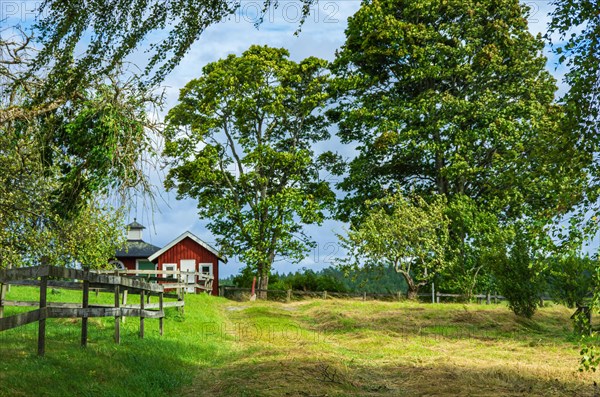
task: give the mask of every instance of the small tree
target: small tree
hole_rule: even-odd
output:
[[[445,250],[448,239],[448,220],[444,213],[445,209],[444,200],[439,196],[429,204],[418,196],[409,199],[399,193],[379,200],[368,202],[369,212],[360,225],[351,227],[346,237],[338,236],[351,257],[340,261],[339,265],[346,271],[361,269],[373,270],[370,268],[392,266],[396,272],[402,275],[408,286],[408,299],[416,299],[419,288],[427,283],[432,276],[446,265]]]

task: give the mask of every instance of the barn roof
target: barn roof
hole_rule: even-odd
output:
[[[145,242],[141,240],[128,240],[125,249],[117,250],[115,257],[140,258],[147,258],[152,255],[156,252],[160,250],[160,248],[151,244]]]
[[[206,249],[213,254],[220,260],[225,263],[227,263],[227,258],[223,256],[214,248],[190,232],[186,231],[178,237],[161,249],[158,250],[149,256],[147,260],[153,261],[174,246],[184,239],[188,237],[192,240]]]

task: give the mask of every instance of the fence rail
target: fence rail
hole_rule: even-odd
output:
[[[103,270],[95,271],[99,274],[111,274],[132,275],[144,280],[155,281],[163,286],[164,289],[188,289],[201,290],[205,292],[211,292],[213,287],[214,276],[205,273],[176,270],[146,270],[124,269],[116,270]],[[194,277],[190,282],[189,277]]]
[[[361,299],[365,301],[370,299],[377,300],[400,300],[405,299],[406,293],[402,291],[394,293],[344,292],[318,291],[287,290],[254,289],[256,293],[263,292],[267,294],[268,299],[291,301],[295,297],[308,297],[325,299],[332,298],[348,298]],[[421,293],[417,294],[418,298],[423,298],[439,304],[442,299],[451,299],[460,300],[467,299],[466,295],[444,293],[436,292],[435,294],[427,293]],[[219,286],[219,296],[234,298],[241,298],[241,295],[247,295],[251,293],[252,289],[227,286]],[[477,294],[470,297],[481,302],[484,301],[489,305],[492,301],[496,303],[499,301],[506,300],[504,296],[496,294]],[[549,297],[541,297],[545,300],[549,300]]]
[[[110,274],[102,274],[92,271],[51,266],[31,267],[0,270],[0,332],[38,321],[38,355],[43,356],[45,352],[46,328],[46,318],[82,318],[81,344],[86,347],[88,336],[88,318],[97,317],[115,317],[115,342],[120,344],[120,321],[126,317],[140,317],[139,337],[144,338],[145,318],[159,319],[159,331],[162,336],[164,332],[164,308],[169,306],[173,307],[183,307],[184,301],[164,303],[164,287],[160,284],[153,283],[123,276],[118,273]],[[39,301],[18,301],[5,299],[8,284],[37,286],[40,290]],[[49,286],[82,290],[82,303],[47,302],[47,290]],[[90,289],[95,288],[114,292],[114,305],[90,305],[89,300]],[[4,306],[37,307],[39,309],[4,317]],[[128,293],[139,294],[140,298],[140,305],[127,305],[125,301]],[[152,305],[145,302],[146,297],[152,294],[159,296],[159,303]],[[77,281],[49,280],[51,277],[55,278],[76,280]],[[119,297],[123,291],[123,306]]]

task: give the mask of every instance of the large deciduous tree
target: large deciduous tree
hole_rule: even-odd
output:
[[[450,233],[456,267],[454,274],[478,272],[474,258],[481,258],[484,245],[477,246],[479,225],[493,233],[493,227],[466,219],[478,216],[504,224],[516,219],[542,220],[546,222],[554,216],[565,213],[581,196],[586,180],[581,164],[589,161],[589,153],[577,151],[580,135],[563,121],[563,109],[554,103],[555,81],[546,70],[542,37],[534,37],[527,29],[527,8],[515,0],[452,0],[448,1],[386,0],[367,0],[349,21],[346,40],[333,65],[336,75],[337,108],[331,115],[339,124],[339,135],[343,141],[357,143],[358,156],[350,162],[347,177],[339,186],[350,194],[340,204],[340,218],[358,221],[365,213],[362,203],[381,196],[398,183],[403,191],[413,191],[426,198],[434,194],[446,195],[452,218]],[[469,213],[460,213],[466,207]]]
[[[578,130],[581,136],[578,149],[583,153],[588,153],[590,157],[587,167],[590,176],[586,193],[579,209],[573,217],[570,233],[563,234],[565,239],[580,241],[581,238],[588,238],[598,232],[598,222],[588,216],[590,209],[598,214],[600,210],[598,200],[600,196],[600,169],[597,161],[600,150],[600,141],[598,131],[600,123],[600,21],[598,17],[600,8],[597,2],[585,0],[555,0],[553,4],[552,17],[548,35],[551,40],[552,48],[558,59],[558,63],[566,68],[564,81],[568,86],[568,90],[560,100],[565,109],[572,128]]]
[[[177,189],[178,197],[191,197],[197,199],[200,217],[210,220],[208,227],[215,234],[224,254],[237,255],[261,277],[260,288],[267,288],[271,267],[277,256],[286,256],[295,262],[301,260],[310,244],[302,229],[303,224],[320,223],[324,218],[324,209],[335,200],[327,183],[319,179],[319,171],[329,155],[315,156],[315,145],[329,138],[326,119],[321,112],[327,99],[326,89],[328,78],[325,68],[327,62],[311,57],[297,63],[290,60],[287,50],[253,46],[240,56],[233,55],[203,67],[203,76],[188,83],[181,91],[178,105],[169,111],[164,154],[170,158],[170,169],[166,184],[167,189]]]
[[[439,196],[429,204],[417,196],[411,199],[405,197],[398,193],[381,199],[367,202],[368,212],[359,226],[352,226],[346,236],[339,236],[342,245],[348,252],[349,257],[338,262],[345,271],[362,269],[370,271],[387,267],[391,267],[404,278],[408,286],[407,295],[409,299],[416,299],[420,287],[426,285],[430,279],[446,265],[446,253],[448,234],[448,219],[445,214],[444,198]]]
[[[126,202],[125,197],[130,188],[148,187],[142,168],[141,159],[151,148],[147,127],[153,126],[146,114],[147,105],[155,101],[153,97],[139,88],[139,84],[134,81],[124,82],[113,75],[98,76],[87,86],[69,94],[68,99],[47,103],[38,103],[35,99],[45,83],[45,75],[29,74],[31,59],[28,37],[16,35],[10,39],[0,39],[0,169],[0,267],[38,264],[42,259],[52,264],[71,265],[77,263],[91,267],[106,265],[123,238],[121,221]],[[110,206],[107,201],[108,197],[117,198]]]
[[[39,33],[42,50],[36,60],[37,66],[51,66],[50,82],[62,81],[73,88],[86,84],[90,76],[110,73],[144,44],[149,46],[149,60],[146,70],[146,76],[156,83],[162,80],[179,62],[208,27],[225,19],[239,9],[241,2],[233,0],[212,0],[208,1],[186,0],[131,0],[123,1],[101,0],[84,3],[68,1],[47,0],[34,5],[38,7],[34,30]],[[277,5],[277,0],[262,0],[263,12]],[[313,0],[302,0],[304,18],[308,13]],[[72,71],[67,75],[61,65],[73,64]],[[161,32],[166,36],[156,40],[153,33]],[[76,49],[80,55],[73,57]],[[49,83],[47,92],[53,89]]]

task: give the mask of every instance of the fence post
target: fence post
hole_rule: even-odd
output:
[[[128,296],[128,291],[126,288],[122,293],[122,306],[124,306],[127,304]],[[126,316],[122,316],[121,321],[124,324],[126,320]]]
[[[115,343],[120,344],[120,307],[120,288],[119,284],[114,284],[114,303],[115,309],[118,309],[115,318]],[[119,279],[118,272],[119,271],[115,271],[115,280]]]
[[[144,313],[145,304],[144,300],[145,296],[145,291],[141,289],[140,294],[140,324],[139,337],[143,339],[144,337]]]
[[[323,299],[327,299],[327,291],[323,291],[322,296]]]
[[[163,316],[159,318],[159,330],[160,336],[163,336],[164,324],[164,312],[163,315]],[[163,312],[163,299],[164,294],[165,293],[161,292],[159,294],[159,312]]]
[[[363,301],[366,301],[367,299],[367,293],[365,292],[363,292]]]
[[[11,289],[11,285],[10,284],[6,284],[6,286],[5,295],[10,293]],[[8,264],[7,267],[7,269],[12,269],[12,264]],[[1,319],[1,315],[0,317]]]
[[[288,289],[287,292],[286,301],[289,302],[291,301],[292,290],[290,289]]]
[[[7,288],[6,284],[2,284],[4,283],[0,284],[0,318],[3,318],[4,316],[4,302],[7,292]]]
[[[494,294],[494,304],[497,304],[498,302],[498,295],[497,290]]]
[[[219,286],[218,291],[219,289],[219,295],[220,297],[224,297],[225,296],[224,291],[224,286]]]
[[[486,304],[489,305],[491,304],[491,296],[489,290],[486,295]]]
[[[45,352],[46,323],[46,319],[47,311],[46,313],[47,301],[47,286],[48,276],[43,276],[40,280],[40,289],[39,308],[40,312],[38,332],[38,356],[44,356]]]
[[[87,347],[88,331],[88,312],[84,312],[82,319],[82,325],[81,344],[83,347]],[[89,306],[89,280],[84,280],[83,285],[82,309],[87,309]]]
[[[178,301],[184,302],[185,288],[181,287],[183,283],[183,280],[180,272],[178,276],[178,283],[180,287],[178,290]],[[178,309],[179,311],[183,316],[184,312],[184,306],[179,306]]]
[[[438,303],[439,305],[440,301],[440,292],[438,292],[440,291],[436,292],[436,303]]]

